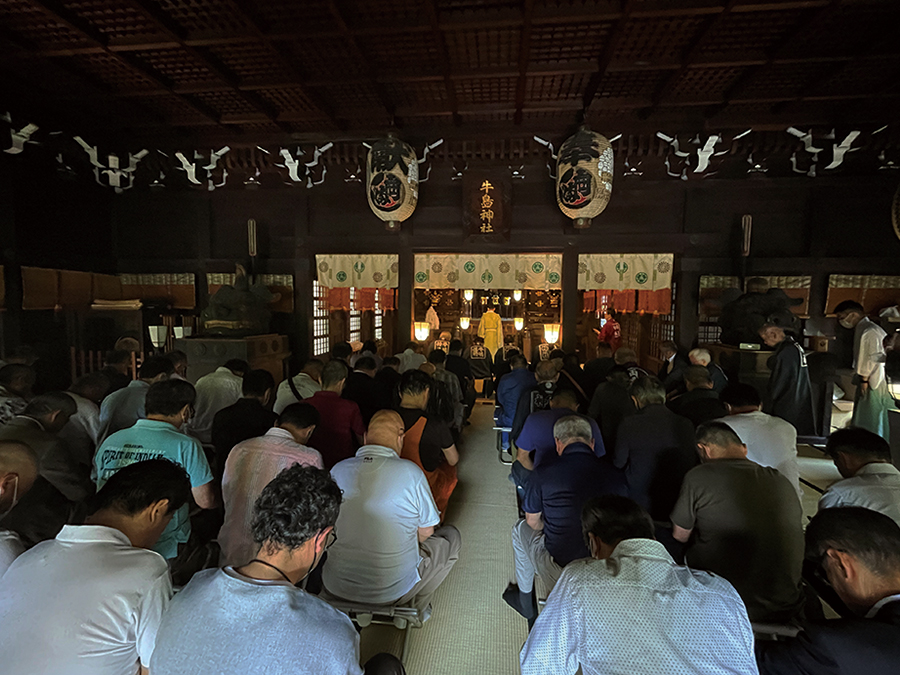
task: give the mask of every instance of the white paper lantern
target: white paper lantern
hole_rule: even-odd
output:
[[[608,140],[603,136],[582,126],[577,132],[563,143],[557,158],[557,201],[564,214],[573,219],[574,227],[581,229],[589,227],[592,219],[601,213],[606,207],[611,196],[614,164],[613,151]]]
[[[385,224],[386,229],[398,232],[401,223],[411,216],[415,209],[418,197],[418,164],[414,148],[392,135],[373,144],[368,154],[366,187],[368,202],[372,210]]]

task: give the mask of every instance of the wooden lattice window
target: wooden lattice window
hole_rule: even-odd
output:
[[[313,355],[317,356],[327,353],[329,348],[329,322],[328,291],[316,281],[314,279],[313,284]]]

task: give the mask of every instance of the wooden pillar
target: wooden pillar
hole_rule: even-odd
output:
[[[567,352],[574,352],[577,347],[577,325],[578,315],[581,310],[578,289],[578,249],[570,245],[563,252],[561,276],[562,274],[561,312],[562,348]]]
[[[677,344],[684,349],[689,349],[693,348],[698,335],[699,327],[699,293],[700,273],[692,271],[680,271],[675,275],[677,286],[675,305],[675,315],[674,338]]]
[[[294,261],[294,311],[292,315],[291,333],[290,337],[293,355],[292,360],[296,368],[302,367],[302,363],[312,355],[313,307],[314,300],[312,292],[313,286],[313,275],[311,257],[306,255],[296,257]]]
[[[414,315],[414,284],[415,264],[414,253],[405,241],[399,252],[399,265],[397,307],[397,347],[401,352],[408,341],[414,339],[413,329]],[[400,234],[401,238],[406,239],[405,234]]]
[[[19,345],[21,340],[22,284],[20,261],[17,253],[16,238],[14,196],[14,173],[11,161],[0,161],[0,239],[3,243],[2,250],[2,259],[5,288],[5,311],[2,317],[2,344],[0,344],[0,353],[7,353]]]

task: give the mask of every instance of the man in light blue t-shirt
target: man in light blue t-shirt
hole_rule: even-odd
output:
[[[158,458],[170,459],[185,468],[190,478],[193,499],[200,508],[213,509],[216,505],[212,473],[200,443],[195,439],[181,432],[181,428],[190,417],[195,397],[194,387],[184,380],[166,380],[154,384],[148,389],[145,404],[147,418],[138,420],[132,427],[116,432],[104,441],[94,456],[98,491],[113,474],[124,467],[137,462]],[[183,505],[176,513],[153,549],[169,560],[178,556],[178,544],[187,542],[191,531],[188,505]]]
[[[138,379],[132,381],[125,387],[109,394],[101,403],[100,414],[100,441],[104,440],[114,433],[132,426],[136,420],[146,418],[145,401],[148,390],[154,383],[167,380],[174,371],[174,366],[169,359],[158,355],[146,358],[140,369]]]
[[[181,675],[185,673],[236,673],[250,675],[404,675],[401,662],[390,654],[379,654],[368,661],[363,671],[359,663],[359,635],[347,616],[297,586],[315,568],[334,539],[333,529],[341,504],[341,491],[326,470],[296,464],[280,472],[262,491],[254,506],[251,534],[259,547],[255,558],[243,566],[204,570],[196,574],[171,603],[158,630],[150,667],[152,675]]]

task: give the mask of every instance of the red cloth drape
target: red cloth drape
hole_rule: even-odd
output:
[[[609,306],[620,312],[632,312],[636,311],[636,291],[632,290],[626,290],[624,291],[610,291],[610,297]]]
[[[375,308],[375,288],[358,288],[356,291],[356,301],[357,309],[364,311],[373,311]]]
[[[395,296],[395,289],[379,289],[379,300],[380,306],[383,311],[394,311],[396,307]]]
[[[331,288],[328,292],[328,303],[331,311],[336,311],[340,310],[349,311],[350,307],[350,288]]]
[[[672,301],[670,288],[653,291],[638,291],[638,303],[637,307],[639,311],[665,315],[670,314]]]

